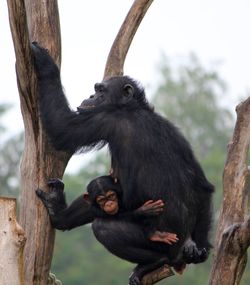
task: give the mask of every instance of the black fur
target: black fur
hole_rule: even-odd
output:
[[[154,264],[163,259],[167,256],[169,264],[183,260],[196,263],[204,261],[210,248],[208,237],[211,221],[211,200],[213,187],[206,178],[199,164],[195,158],[189,144],[173,124],[155,112],[147,102],[144,91],[134,80],[126,76],[112,78],[95,85],[95,94],[83,102],[76,112],[70,109],[63,92],[58,69],[46,50],[34,43],[32,46],[35,59],[35,65],[38,78],[40,111],[43,124],[55,148],[73,153],[74,152],[100,148],[108,144],[115,176],[119,179],[123,192],[123,204],[126,210],[134,210],[150,199],[154,200],[161,199],[166,202],[167,210],[159,217],[156,225],[158,230],[163,231],[167,228],[178,235],[179,240],[177,244],[170,246],[153,243],[142,237],[140,231],[137,227],[119,219],[105,222],[94,221],[93,228],[98,240],[112,252],[118,256],[139,264]]]
[[[38,188],[36,191],[37,196],[41,199],[47,210],[49,214],[51,222],[53,227],[60,230],[70,230],[85,224],[93,222],[95,216],[91,208],[90,203],[86,202],[83,194],[76,199],[68,206],[66,202],[64,190],[64,184],[61,180],[57,178],[53,178],[48,181],[48,185],[51,190],[47,193]]]
[[[88,197],[86,198],[90,203],[90,207],[93,214],[95,218],[105,218],[112,219],[112,218],[125,220],[135,222],[142,227],[144,231],[147,236],[155,231],[155,228],[149,227],[148,224],[151,219],[155,218],[161,214],[160,207],[151,206],[145,207],[142,205],[138,208],[131,211],[126,211],[123,205],[123,201],[122,197],[123,193],[119,182],[115,182],[111,176],[101,176],[96,178],[89,183],[87,187]],[[101,195],[105,196],[106,193],[111,190],[114,191],[117,196],[118,205],[119,209],[117,213],[113,216],[104,212],[104,210],[100,208],[100,205],[96,202],[96,198]]]

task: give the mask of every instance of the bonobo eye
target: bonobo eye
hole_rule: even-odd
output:
[[[100,205],[101,206],[103,206],[107,201],[106,197],[104,196],[97,196],[96,201],[96,203]]]
[[[94,86],[95,93],[96,92],[104,92],[105,91],[105,87],[103,83],[96,83]]]
[[[111,201],[117,200],[116,199],[116,193],[112,191],[109,191],[106,196],[107,199]]]
[[[104,206],[107,201],[113,201],[117,200],[117,196],[115,192],[111,190],[108,190],[106,194],[104,195],[106,196],[102,195],[97,196],[96,201],[96,203],[100,205],[100,206]]]
[[[134,94],[134,87],[130,84],[125,84],[123,88],[125,92],[124,91],[124,96],[127,97],[132,97]]]

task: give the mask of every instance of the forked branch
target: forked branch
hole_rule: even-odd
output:
[[[124,62],[131,43],[138,28],[143,18],[151,4],[152,4],[153,0],[135,0],[122,25],[111,48],[106,64],[104,75],[104,79],[113,76],[118,76],[123,75]]]

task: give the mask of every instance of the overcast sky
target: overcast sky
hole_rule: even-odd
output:
[[[229,87],[227,94],[229,104],[233,109],[240,97],[250,86],[250,38],[249,34],[250,24],[250,0],[154,0],[142,22],[131,46],[125,64],[125,74],[132,76],[142,82],[149,94],[157,82],[157,64],[160,58],[160,54],[164,53],[171,58],[178,56],[184,57],[193,51],[206,67],[215,62],[219,62],[218,71],[226,81]],[[88,97],[93,91],[93,84],[102,79],[105,63],[109,50],[121,24],[127,13],[133,1],[129,0],[58,0],[60,13],[62,44],[62,80],[70,103],[73,108],[77,107],[84,97]],[[19,106],[19,100],[16,85],[14,66],[15,61],[12,40],[10,34],[6,1],[0,0],[0,27],[1,43],[0,64],[1,68],[0,77],[1,90],[0,103],[10,103],[14,105],[13,111],[5,118],[11,132],[16,132],[23,129]]]

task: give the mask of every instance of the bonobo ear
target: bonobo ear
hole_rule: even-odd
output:
[[[90,198],[88,193],[87,192],[83,194],[83,198],[86,202],[90,203]]]
[[[130,84],[125,84],[123,90],[124,88],[125,93],[124,94],[125,97],[133,97],[134,93],[134,87]]]

